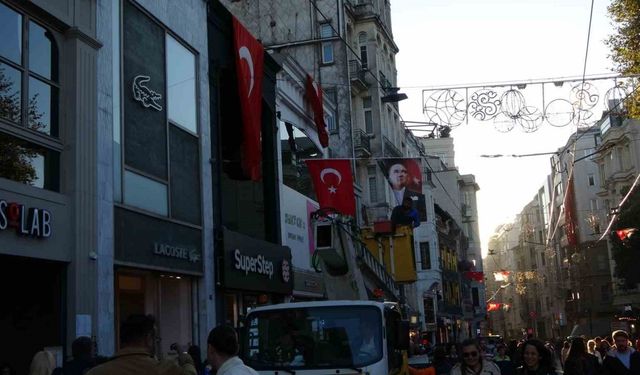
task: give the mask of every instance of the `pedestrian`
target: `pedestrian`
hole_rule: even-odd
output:
[[[215,375],[258,375],[256,371],[244,364],[242,360],[237,356],[239,349],[239,345],[237,335],[235,329],[229,325],[220,325],[212,330],[209,334],[207,342],[207,357],[209,363],[215,371]]]
[[[572,339],[568,355],[567,356],[564,367],[564,375],[595,375],[599,369],[599,365],[597,362],[597,358],[586,351],[584,340],[580,337]]]
[[[196,369],[198,375],[203,375],[205,366],[201,358],[201,352],[199,346],[195,345],[191,345],[188,349],[188,353],[192,358],[194,362],[194,366]]]
[[[38,351],[34,356],[31,362],[30,366],[29,375],[51,375],[56,365],[55,358],[51,352],[47,351]]]
[[[16,375],[14,368],[8,363],[4,363],[0,364],[0,375]]]
[[[535,339],[531,339],[524,342],[522,346],[522,351],[523,365],[516,370],[517,375],[556,375],[556,372],[553,366],[551,358],[551,353],[546,349],[541,341]]]
[[[434,349],[433,356],[433,366],[435,369],[436,375],[449,375],[451,370],[453,366],[450,363],[447,357],[445,348],[442,346],[438,346]]]
[[[504,343],[500,343],[497,347],[497,354],[493,359],[496,364],[500,369],[502,375],[515,375],[515,367],[511,359],[507,354],[507,348]]]
[[[608,352],[606,357],[603,360],[603,366],[605,374],[610,375],[640,375],[640,352],[638,352],[629,346],[629,336],[627,332],[622,330],[617,330],[612,333],[612,337],[615,343],[615,347]]]
[[[596,342],[594,339],[590,339],[587,343],[587,352],[592,355],[596,357],[597,360],[599,365],[601,366],[602,364],[603,359],[601,354],[600,353],[597,349]]]
[[[561,350],[560,357],[562,367],[564,368],[564,366],[570,347],[570,342],[568,341],[564,341],[563,346]]]
[[[500,370],[496,364],[490,361],[483,359],[481,353],[481,347],[477,341],[472,339],[469,339],[462,342],[461,347],[461,354],[462,358],[461,362],[455,365],[450,372],[451,375],[495,375],[500,374]]]
[[[157,346],[159,339],[154,317],[150,315],[135,314],[128,317],[122,324],[120,328],[120,349],[111,360],[89,370],[88,375],[197,375],[191,356],[181,348],[177,348],[179,354],[177,360],[170,360],[160,361],[155,358]]]
[[[72,344],[72,359],[64,363],[63,368],[55,370],[54,375],[62,374],[63,375],[84,375],[89,369],[95,365],[94,353],[92,340],[88,337],[82,336],[74,340]]]

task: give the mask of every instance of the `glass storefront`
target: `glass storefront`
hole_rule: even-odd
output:
[[[193,296],[195,279],[188,276],[159,272],[155,272],[129,269],[119,269],[116,274],[116,323],[117,327],[131,314],[152,314],[156,319],[160,339],[158,354],[162,358],[172,355],[171,345],[175,343],[183,345],[194,342],[193,325],[193,312],[197,310],[197,300]]]

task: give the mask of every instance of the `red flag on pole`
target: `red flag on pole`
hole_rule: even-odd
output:
[[[311,175],[318,200],[320,208],[332,208],[344,215],[348,215],[355,216],[355,199],[351,166],[350,161],[345,159],[312,159],[306,161],[307,166]]]
[[[499,310],[502,304],[500,303],[488,303],[487,306],[487,312],[490,312]]]
[[[234,16],[233,19],[235,62],[238,81],[238,88],[242,113],[243,131],[242,156],[242,165],[245,176],[254,181],[261,180],[261,161],[262,157],[261,142],[261,123],[262,89],[264,54],[264,50],[262,46]]]
[[[473,271],[468,271],[464,273],[467,279],[471,280],[483,283],[482,282],[484,281],[484,276],[483,272]]]
[[[307,99],[314,113],[314,120],[317,130],[320,143],[324,148],[328,147],[329,139],[324,120],[323,95],[322,88],[314,82],[310,75],[307,74],[305,87]]]

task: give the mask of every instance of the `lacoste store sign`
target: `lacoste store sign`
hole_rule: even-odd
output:
[[[0,199],[0,232],[11,228],[15,229],[17,234],[25,236],[29,236],[37,238],[49,238],[52,234],[52,215],[48,210],[40,208],[27,207],[21,204]]]

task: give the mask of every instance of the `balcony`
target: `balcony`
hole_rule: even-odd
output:
[[[352,94],[358,94],[368,89],[368,85],[366,79],[367,70],[362,67],[361,63],[357,60],[349,60],[349,75],[350,75]]]
[[[358,157],[371,157],[371,150],[370,139],[368,135],[361,129],[356,129],[354,136],[354,148],[356,152]]]
[[[384,148],[384,156],[387,157],[402,157],[402,153],[387,137],[383,136]]]
[[[379,71],[379,79],[382,87],[385,92],[390,88],[392,87],[391,82],[387,79],[385,74],[381,71]]]
[[[350,7],[354,14],[356,20],[376,16],[377,14],[375,7],[372,0],[347,0],[347,3]]]

